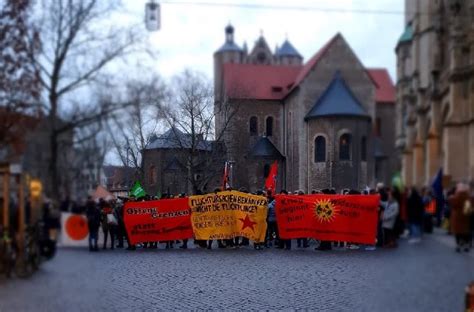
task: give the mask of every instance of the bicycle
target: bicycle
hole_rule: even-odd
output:
[[[21,278],[25,278],[30,277],[33,273],[39,269],[41,262],[41,257],[39,239],[39,234],[38,224],[32,226],[28,226],[25,232],[25,239],[24,243],[22,256],[17,258],[15,265],[15,272],[17,276]]]
[[[16,254],[15,249],[13,245],[13,241],[9,235],[8,230],[4,230],[0,242],[0,273],[4,273],[7,278],[10,278],[12,273],[15,266]]]

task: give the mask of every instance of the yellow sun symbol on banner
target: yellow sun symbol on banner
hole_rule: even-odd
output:
[[[333,221],[336,216],[337,212],[337,211],[336,207],[332,204],[330,200],[326,200],[322,199],[324,200],[320,200],[315,203],[314,214],[316,219],[321,223]]]

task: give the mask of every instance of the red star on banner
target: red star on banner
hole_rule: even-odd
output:
[[[245,219],[241,218],[238,219],[243,222],[242,229],[243,230],[248,227],[252,229],[253,232],[254,230],[254,225],[258,224],[257,223],[252,221],[248,215],[246,215]]]

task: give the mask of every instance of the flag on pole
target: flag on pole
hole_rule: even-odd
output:
[[[434,195],[437,200],[441,200],[443,197],[443,184],[442,186],[443,171],[441,167],[438,172],[433,181],[432,186],[431,184],[433,191]]]
[[[143,188],[139,182],[137,180],[134,185],[130,191],[130,196],[132,196],[136,198],[140,198],[145,196],[146,194],[145,190]]]
[[[226,161],[225,163],[224,170],[223,180],[222,187],[222,191],[224,191],[230,187],[229,182],[229,162]]]
[[[404,187],[400,172],[396,172],[393,176],[391,182],[393,187],[395,187],[401,192],[403,191]]]
[[[265,189],[270,191],[273,195],[275,193],[276,189],[276,184],[278,169],[278,162],[275,160],[273,164],[271,165],[270,170],[265,182]]]
[[[432,213],[436,215],[438,225],[441,224],[441,214],[444,206],[443,185],[443,170],[441,167],[438,172],[433,181],[432,185],[433,194],[435,198],[436,205],[436,209],[434,213]]]

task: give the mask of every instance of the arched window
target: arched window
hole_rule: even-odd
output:
[[[364,135],[361,140],[361,161],[367,161],[367,139]]]
[[[326,160],[326,141],[324,137],[322,136],[318,136],[315,140],[315,157],[315,162],[325,162]]]
[[[270,172],[270,166],[269,164],[265,164],[264,166],[264,170],[263,175],[264,173],[264,178],[267,178]]]
[[[351,135],[347,133],[342,135],[341,134],[339,145],[339,159],[342,160],[351,160]]]
[[[149,183],[150,185],[154,185],[156,183],[157,177],[156,168],[153,164],[149,169]]]
[[[273,134],[273,117],[269,116],[271,117],[267,117],[266,122],[266,136],[272,136]]]
[[[258,134],[258,120],[256,116],[252,116],[250,119],[249,125],[249,129],[250,135],[252,135],[253,136]]]

